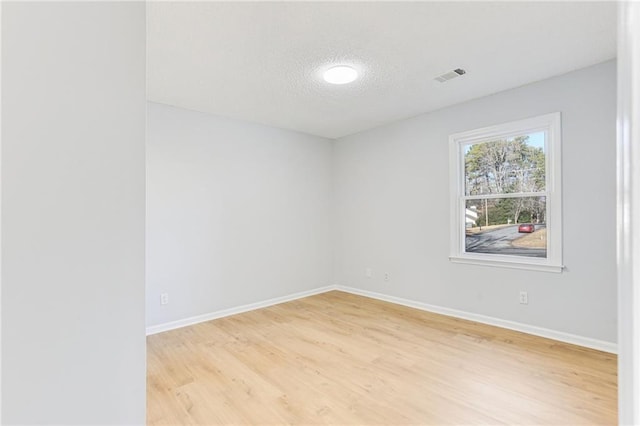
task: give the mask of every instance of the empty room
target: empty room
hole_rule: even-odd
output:
[[[153,424],[417,424],[507,423],[512,424],[612,424],[616,422],[615,150],[616,121],[616,5],[612,3],[363,3],[152,3],[147,6],[148,123],[147,164],[147,229],[148,423]]]
[[[2,134],[1,167],[2,387],[0,420],[3,424],[300,425],[435,425],[502,424],[519,425],[638,424],[638,228],[635,222],[640,177],[636,102],[640,12],[638,2],[283,2],[2,2]]]

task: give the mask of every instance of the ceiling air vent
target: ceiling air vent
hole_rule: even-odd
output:
[[[458,68],[458,69],[453,70],[440,75],[434,78],[438,81],[442,83],[443,83],[449,80],[456,78],[465,74],[466,74],[466,71],[462,69]]]

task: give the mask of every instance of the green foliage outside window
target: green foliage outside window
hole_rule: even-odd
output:
[[[546,160],[543,148],[529,145],[529,136],[520,136],[509,139],[503,139],[473,144],[468,146],[465,152],[465,193],[469,196],[544,192],[546,183],[545,164]],[[523,223],[528,222],[545,223],[546,201],[544,197],[516,197],[495,199],[479,200],[482,205],[477,206],[479,214],[477,223],[493,225],[509,223]]]

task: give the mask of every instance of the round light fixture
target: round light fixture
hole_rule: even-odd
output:
[[[323,77],[326,82],[333,84],[344,84],[349,83],[355,80],[358,76],[358,72],[353,68],[349,66],[343,65],[339,65],[331,68],[324,72]]]

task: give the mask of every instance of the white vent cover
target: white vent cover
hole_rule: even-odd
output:
[[[440,75],[436,77],[435,78],[436,81],[443,83],[449,80],[456,78],[465,74],[466,74],[466,71],[462,69],[458,68],[458,69],[453,70]]]

